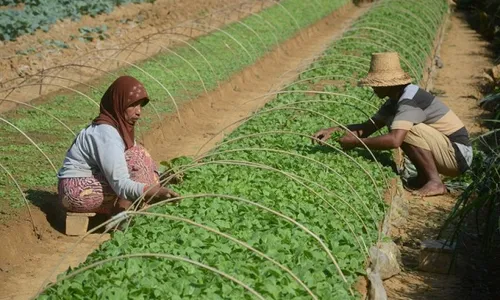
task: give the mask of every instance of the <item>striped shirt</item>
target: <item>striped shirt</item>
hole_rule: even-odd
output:
[[[372,118],[378,120],[382,121],[392,130],[396,129],[409,130],[416,124],[423,123],[433,128],[447,136],[452,143],[454,148],[458,166],[462,172],[469,168],[472,161],[472,151],[471,144],[468,133],[463,123],[453,111],[437,98],[428,92],[415,85],[411,84],[405,88],[401,97],[396,102],[392,99],[387,100]]]

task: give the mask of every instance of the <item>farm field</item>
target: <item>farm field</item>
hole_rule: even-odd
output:
[[[9,237],[7,243],[3,243],[0,249],[1,256],[6,258],[1,260],[2,266],[0,276],[8,295],[16,295],[16,299],[22,299],[34,294],[45,279],[49,277],[55,266],[59,264],[60,259],[76,240],[65,236],[56,231],[52,227],[64,233],[64,219],[61,223],[53,207],[54,199],[53,186],[49,186],[47,191],[28,188],[27,199],[38,207],[31,207],[32,213],[40,239],[31,236],[33,229],[29,220],[24,218],[27,211],[22,207],[16,211],[15,207],[6,201],[2,201],[2,221],[6,225],[2,227],[3,236]],[[258,67],[254,70],[249,69],[234,78],[242,88],[251,87],[250,83],[243,83],[255,74],[268,68],[271,81],[258,87],[264,92],[275,84],[284,84],[293,73],[280,77],[283,71],[297,68],[301,63],[302,57],[313,55],[324,48],[323,44],[331,40],[342,28],[342,24],[365,10],[357,10],[351,5],[347,11],[338,15],[332,15],[320,24],[305,31],[295,38],[276,49],[263,62],[266,68]],[[79,248],[77,252],[73,252],[71,258],[58,267],[59,272],[63,271],[65,267],[70,265],[77,266],[93,248],[108,237],[97,237],[89,237]],[[228,85],[221,83],[221,88],[227,92],[214,91],[223,106],[232,100],[227,91],[234,93],[232,83],[228,81]],[[182,138],[194,136],[192,132],[183,131]],[[255,104],[245,105],[239,110],[245,112]],[[245,101],[245,92],[240,91],[240,100]],[[341,22],[333,26],[327,24],[333,20]],[[72,136],[68,134],[66,142],[71,143]],[[217,114],[223,112],[216,104]],[[200,134],[206,135],[206,125]],[[18,290],[19,285],[24,286],[23,291]],[[2,183],[12,184],[12,181],[4,182],[2,177]],[[234,114],[237,110],[224,112]],[[305,47],[300,44],[305,42],[309,45]],[[23,247],[24,251],[18,252],[19,247]],[[65,149],[59,149],[62,156]],[[13,175],[17,177],[19,173],[14,171]],[[210,111],[213,105],[209,105],[209,109],[204,111]],[[178,136],[178,132],[168,137]],[[207,103],[200,99],[199,103]],[[29,164],[34,160],[29,158]],[[226,100],[218,97],[225,96]],[[198,115],[194,120],[199,121]],[[5,156],[6,160],[12,156]],[[15,218],[19,214],[19,221]],[[51,168],[47,162],[47,168]],[[256,77],[254,81],[260,80]],[[30,134],[32,138],[37,138]]]
[[[200,38],[193,43],[165,53],[138,65],[134,65],[120,71],[131,75],[141,80],[151,95],[152,103],[145,113],[140,128],[141,132],[146,131],[152,123],[160,121],[165,114],[176,110],[178,103],[191,99],[216,87],[219,82],[228,79],[232,74],[253,63],[273,46],[289,37],[300,29],[321,17],[317,11],[310,10],[310,14],[300,14],[300,17],[289,18],[288,23],[279,21],[288,13],[298,15],[302,9],[311,5],[293,0],[265,10],[262,15],[249,17],[240,23],[236,23],[223,30]],[[9,170],[15,168],[17,174],[22,177],[16,179],[23,188],[27,186],[43,190],[52,190],[57,180],[53,175],[66,150],[66,145],[81,128],[85,127],[95,114],[100,97],[107,87],[114,79],[117,72],[100,79],[99,85],[88,85],[82,90],[69,89],[74,93],[57,95],[35,109],[21,108],[6,114],[5,121],[0,125],[3,132],[8,133],[0,146],[1,151],[9,154],[9,159],[3,161],[4,167]],[[11,199],[12,206],[19,206],[23,203],[18,191],[10,187],[5,189],[0,186],[0,195],[5,199]],[[325,1],[323,14],[333,11],[347,1]],[[38,154],[26,156],[22,153],[31,153],[34,149]],[[36,174],[30,172],[34,167],[38,170]],[[30,137],[26,138],[23,133]]]
[[[369,33],[373,30],[389,31],[376,27],[379,20],[401,2],[388,1],[371,10],[301,75],[298,81],[278,94],[277,98],[232,133],[215,151],[192,165],[178,166],[185,169],[185,182],[176,188],[186,197],[179,206],[162,206],[148,211],[155,216],[136,216],[132,227],[123,236],[117,234],[86,261],[88,265],[113,257],[123,257],[92,269],[47,291],[47,296],[60,297],[66,294],[97,297],[130,297],[134,295],[203,298],[211,299],[219,297],[244,298],[253,294],[260,298],[311,297],[342,299],[356,296],[351,287],[363,272],[369,246],[381,238],[377,230],[385,209],[382,195],[390,174],[379,165],[365,161],[372,153],[346,154],[337,147],[332,149],[307,146],[309,134],[329,121],[343,124],[359,122],[375,112],[376,102],[366,103],[371,91],[364,89],[351,89],[350,75],[359,69],[358,65],[349,68],[349,64],[364,59],[377,50],[380,41]],[[431,47],[441,19],[438,15],[429,15],[425,23],[435,26],[412,35],[421,37],[420,44],[427,52],[419,52],[403,47],[395,41],[386,46],[404,52],[407,70],[416,78],[421,78],[424,62]],[[311,85],[327,78],[334,79],[339,76],[345,83],[339,87],[326,85],[323,91],[305,96]],[[185,258],[216,268],[222,278],[175,260]],[[115,274],[120,280],[103,287],[99,274]],[[352,52],[358,52],[341,68],[336,68],[331,64]],[[407,6],[417,15],[425,14],[424,8]],[[444,14],[445,4],[434,8]],[[139,278],[147,278],[147,282],[141,282]]]
[[[0,65],[2,69],[0,80],[0,97],[26,102],[66,87],[72,87],[82,83],[95,81],[96,71],[100,77],[109,72],[155,55],[176,43],[183,43],[197,36],[204,35],[216,29],[256,13],[272,5],[273,1],[231,1],[225,0],[179,1],[167,0],[145,1],[112,7],[110,3],[119,1],[102,1],[98,3],[85,1],[71,1],[68,9],[58,9],[70,14],[83,15],[76,21],[66,18],[58,20],[49,14],[51,7],[59,5],[56,0],[47,0],[51,3],[39,10],[36,5],[33,11],[39,19],[48,17],[55,22],[46,33],[41,29],[34,31],[28,24],[31,19],[8,18],[1,32],[12,30],[11,22],[26,28],[33,33],[21,35],[14,41],[0,41]],[[0,104],[0,111],[5,111],[15,107],[14,103],[3,100]],[[89,15],[89,10],[97,10],[102,13],[94,16]],[[111,13],[103,13],[103,9],[112,9]],[[42,76],[44,85],[40,88],[39,83]],[[5,9],[1,11],[6,14],[13,14]],[[20,8],[9,8],[15,12]],[[38,82],[38,86],[30,85]],[[33,23],[40,24],[34,19]]]
[[[34,250],[62,243],[65,247],[31,261],[47,260],[38,273],[0,260],[0,281],[5,282],[8,298],[25,299],[34,295],[40,299],[88,298],[133,299],[365,299],[370,265],[370,248],[397,238],[383,234],[382,225],[389,212],[396,175],[393,151],[344,150],[337,143],[311,144],[311,135],[320,128],[362,122],[374,114],[383,102],[375,96],[371,88],[357,86],[357,81],[368,73],[371,53],[396,50],[400,55],[403,69],[411,75],[414,83],[426,86],[432,81],[435,61],[447,24],[450,3],[443,0],[382,0],[355,6],[347,0],[305,2],[296,0],[241,2],[237,16],[209,25],[199,21],[155,34],[156,51],[142,52],[142,59],[108,56],[92,66],[93,55],[88,55],[86,65],[77,64],[78,72],[65,74],[64,69],[56,69],[40,82],[29,76],[23,81],[9,81],[11,93],[3,99],[18,106],[1,114],[0,164],[4,172],[0,175],[1,231],[13,236],[18,216],[23,216],[23,232],[29,231],[30,219],[40,244]],[[119,74],[130,74],[143,82],[152,99],[140,120],[138,136],[157,161],[170,160],[171,171],[182,174],[182,181],[171,187],[182,195],[177,205],[162,202],[147,208],[130,210],[127,230],[107,234],[95,229],[84,238],[69,238],[52,230],[63,231],[58,220],[54,220],[56,172],[72,139],[97,114],[100,96]],[[411,275],[405,270],[396,279],[385,283],[388,294],[396,298],[406,294],[399,289]],[[0,254],[13,259],[17,239],[8,236],[6,246],[0,246]],[[26,292],[15,294],[15,288],[31,279],[35,278]],[[207,1],[204,15],[219,3]],[[117,8],[112,14],[131,6],[151,4],[129,4]],[[34,102],[15,101],[24,94]],[[425,203],[420,201],[411,205],[411,210]],[[17,40],[29,38],[20,33]],[[60,25],[59,20],[47,32]],[[78,81],[73,74],[82,73]],[[92,73],[101,75],[90,80]]]

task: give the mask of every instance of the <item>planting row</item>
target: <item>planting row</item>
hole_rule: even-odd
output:
[[[422,68],[446,9],[446,1],[424,0],[420,1],[386,0],[375,6],[306,70],[295,83],[277,94],[275,99],[245,121],[215,149],[192,161],[185,159],[177,161],[177,169],[184,173],[184,181],[175,187],[184,197],[177,207],[162,203],[145,210],[132,212],[131,226],[124,232],[115,233],[112,239],[104,244],[73,274],[69,272],[43,294],[41,299],[55,299],[71,295],[75,299],[90,298],[247,299],[350,299],[359,296],[352,286],[365,271],[368,248],[381,238],[378,229],[385,207],[382,195],[392,174],[390,169],[391,155],[388,151],[373,155],[369,150],[358,150],[345,153],[335,143],[323,146],[311,145],[310,134],[318,129],[336,124],[346,124],[364,121],[376,111],[382,100],[373,98],[371,89],[356,87],[353,83],[367,72],[371,52],[393,50],[400,51],[406,68],[418,82],[421,78]],[[427,26],[393,26],[391,22],[415,24],[421,22]],[[423,53],[413,47],[422,47]]]
[[[0,172],[0,198],[9,201],[14,206],[21,206],[23,200],[12,178],[17,181],[30,200],[36,202],[41,201],[39,190],[50,192],[55,191],[56,179],[55,174],[75,133],[87,125],[96,115],[100,98],[112,81],[120,74],[126,73],[134,76],[143,82],[151,96],[151,105],[143,112],[144,116],[140,127],[145,132],[153,121],[157,121],[168,112],[175,111],[176,103],[188,100],[216,87],[218,83],[227,79],[236,72],[253,63],[281,42],[289,38],[300,30],[347,3],[347,0],[319,0],[313,1],[285,0],[261,12],[195,40],[172,49],[167,47],[170,41],[184,38],[165,32],[149,38],[164,46],[163,51],[153,58],[138,65],[134,65],[115,73],[99,72],[97,58],[89,54],[88,59],[93,60],[87,67],[78,66],[80,72],[92,72],[103,76],[96,85],[90,85],[84,89],[67,88],[68,92],[48,98],[46,102],[35,109],[31,108],[20,109],[6,114],[0,120],[0,130],[2,134],[0,164],[12,174]],[[55,84],[63,87],[71,83],[70,79],[64,81],[65,68],[55,69],[45,80],[46,85]],[[205,30],[214,31],[213,27]]]

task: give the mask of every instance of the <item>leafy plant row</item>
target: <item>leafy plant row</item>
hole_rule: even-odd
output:
[[[13,40],[20,36],[33,33],[39,29],[46,31],[50,30],[50,26],[60,20],[66,19],[77,20],[85,15],[89,15],[93,17],[104,13],[108,14],[113,11],[116,6],[132,3],[143,3],[145,2],[152,3],[156,0],[57,0],[36,0],[22,1],[4,0],[0,2],[0,6],[12,6],[17,5],[20,1],[24,4],[22,9],[16,8],[0,9],[0,40],[8,41]]]
[[[245,67],[252,64],[283,41],[291,37],[300,30],[347,3],[349,0],[318,0],[311,2],[296,0],[286,0],[259,13],[206,35],[185,45],[168,49],[166,43],[164,51],[147,61],[111,73],[96,70],[99,66],[98,59],[89,55],[89,67],[80,67],[78,71],[105,74],[96,82],[90,83],[90,88],[67,88],[65,92],[52,96],[36,109],[24,108],[4,114],[5,121],[0,120],[0,129],[2,136],[0,143],[0,163],[11,172],[26,194],[28,199],[36,203],[44,200],[42,191],[51,192],[55,191],[56,181],[55,173],[76,133],[88,124],[98,112],[98,104],[102,95],[119,74],[130,74],[142,81],[150,94],[152,100],[144,112],[144,116],[141,120],[141,131],[146,131],[150,125],[175,109],[174,102],[180,104],[217,87],[218,83],[225,80]],[[11,178],[4,173],[0,173],[0,198],[10,202],[14,206],[21,206],[23,200]],[[156,37],[163,41],[182,37],[165,33]],[[62,68],[53,70],[52,76],[64,77],[66,71]],[[59,80],[54,83],[64,86],[71,82]],[[53,77],[44,79],[47,84],[52,83]],[[36,148],[33,143],[37,145],[41,151]]]
[[[131,212],[133,219],[127,231],[116,233],[86,260],[74,277],[60,280],[56,285],[46,290],[40,299],[55,299],[70,295],[74,298],[96,298],[241,299],[350,299],[358,296],[351,286],[364,271],[368,248],[380,238],[378,228],[385,209],[382,195],[391,176],[389,151],[374,155],[366,149],[344,153],[336,144],[320,146],[310,144],[310,134],[321,127],[362,121],[375,112],[381,101],[372,99],[372,90],[351,84],[366,73],[371,52],[392,49],[400,52],[407,63],[405,68],[415,71],[415,81],[421,80],[422,64],[427,56],[411,47],[415,40],[426,50],[430,50],[442,18],[446,11],[446,1],[426,1],[386,0],[375,6],[305,71],[295,83],[277,93],[276,98],[248,119],[215,149],[194,160],[184,159],[175,162],[175,169],[184,172],[184,181],[175,187],[185,197],[178,206],[160,204],[143,211]],[[405,28],[390,25],[391,20],[407,23],[425,23],[429,30],[416,26]],[[367,27],[376,29],[387,34],[369,34]],[[388,38],[389,34],[400,37],[394,40]]]

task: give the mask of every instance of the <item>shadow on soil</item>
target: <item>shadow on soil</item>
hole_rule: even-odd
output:
[[[65,231],[65,213],[63,209],[59,204],[57,193],[50,192],[41,190],[36,190],[30,189],[26,191],[26,198],[34,205],[38,207],[46,216],[46,218],[50,225],[56,230],[62,233],[66,232]]]
[[[493,60],[500,52],[500,36],[496,28],[500,20],[497,13],[495,13],[500,6],[500,2],[496,1],[492,1],[491,5],[497,6],[495,8],[491,7],[489,12],[485,12],[472,6],[468,7],[462,7],[460,6],[455,9],[460,13],[456,14],[469,24],[470,28],[476,31],[482,38],[490,43],[489,48],[493,54],[489,57]],[[484,16],[489,15],[486,17]]]
[[[65,235],[65,221],[66,211],[60,204],[57,193],[40,190],[35,190],[31,189],[26,191],[27,196],[26,197],[31,203],[36,206],[45,214],[47,222],[49,223],[52,228]],[[89,219],[89,223],[88,230],[92,229],[96,227],[106,221],[106,216],[101,215],[97,215]],[[99,230],[95,233],[100,233],[103,231]]]

